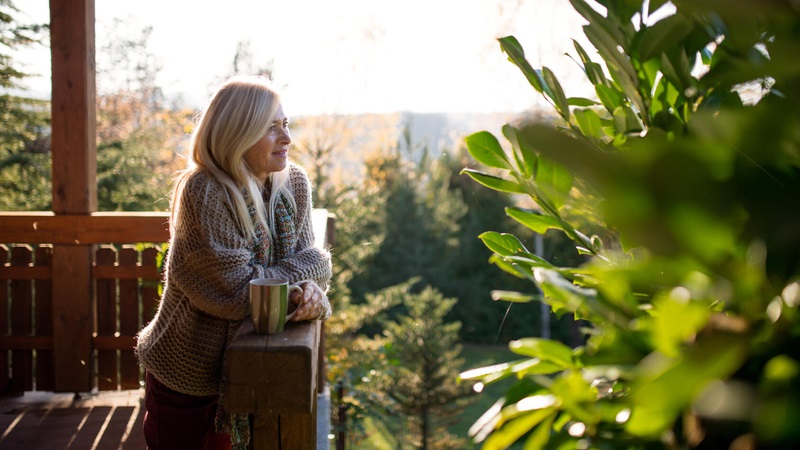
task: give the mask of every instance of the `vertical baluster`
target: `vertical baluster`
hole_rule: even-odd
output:
[[[154,317],[157,307],[159,299],[158,286],[162,280],[148,280],[142,284],[142,319],[140,326],[146,325]],[[142,266],[156,266],[159,250],[154,247],[148,247],[142,253]]]
[[[97,336],[114,336],[117,331],[117,279],[96,279],[97,318]],[[97,353],[98,375],[98,389],[103,390],[118,390],[118,379],[117,350],[99,349]],[[105,246],[97,250],[95,262],[96,266],[115,266],[117,256],[114,248]]]
[[[119,311],[120,335],[125,336],[133,336],[138,331],[139,317],[139,279],[119,279],[119,296],[120,306]],[[139,389],[139,366],[132,347],[120,349],[120,355],[121,389]],[[120,251],[120,266],[137,266],[139,255],[135,249],[127,246]]]
[[[141,315],[139,323],[139,328],[143,327],[151,321],[155,314],[159,300],[158,287],[162,279],[150,279],[142,280],[141,293]],[[156,267],[159,250],[155,247],[149,247],[143,250],[141,261],[142,266],[151,267]],[[140,374],[140,380],[143,380],[143,374]]]
[[[32,308],[32,282],[29,278],[21,280],[12,280],[10,288],[11,298],[11,335],[18,336],[30,336],[33,331]],[[33,389],[33,361],[31,349],[17,349],[12,351],[12,369],[11,392],[23,392]],[[11,250],[11,266],[28,267],[32,261],[32,252],[30,247],[26,245],[16,245]]]
[[[10,325],[8,319],[10,300],[8,294],[8,280],[0,278],[0,335],[5,336],[9,334],[10,330]],[[9,383],[9,365],[10,361],[7,349],[0,349],[0,394],[4,394],[8,391]],[[6,266],[8,257],[8,248],[4,245],[0,244],[0,266]]]
[[[52,283],[50,279],[35,279],[35,336],[53,336],[52,289]],[[55,390],[55,380],[54,355],[52,349],[36,349],[36,390],[49,391]],[[52,254],[52,246],[39,246],[35,252],[35,266],[51,268]]]

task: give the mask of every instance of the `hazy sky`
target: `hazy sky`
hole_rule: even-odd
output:
[[[286,0],[279,1],[256,0],[142,0],[132,1],[96,0],[98,50],[108,38],[113,18],[126,19],[124,30],[135,33],[147,26],[153,27],[149,48],[161,64],[159,83],[169,95],[180,93],[196,107],[208,97],[211,85],[230,72],[238,42],[248,42],[257,67],[273,63],[276,86],[283,87],[284,105],[290,114],[349,113],[406,111],[421,112],[518,112],[542,103],[538,96],[500,50],[495,38],[512,34],[520,40],[533,67],[549,66],[566,85],[585,84],[577,67],[564,53],[574,54],[572,38],[584,43],[581,27],[582,20],[566,0]],[[30,71],[47,74],[28,83],[35,90],[49,90],[49,50],[26,50],[22,58]],[[33,21],[48,21],[48,0],[18,0],[14,3]],[[586,95],[584,87],[567,88],[567,95]]]

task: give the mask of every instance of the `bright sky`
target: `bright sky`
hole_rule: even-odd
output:
[[[517,112],[543,104],[538,96],[500,50],[495,38],[513,34],[522,44],[533,67],[549,66],[566,86],[567,95],[588,95],[569,86],[585,84],[576,64],[563,54],[574,54],[572,39],[585,43],[581,30],[582,19],[565,0],[283,0],[278,2],[267,0],[144,0],[130,1],[96,0],[97,48],[108,36],[106,31],[114,18],[127,19],[130,31],[153,26],[149,49],[163,65],[158,82],[167,94],[180,94],[198,108],[210,94],[212,84],[231,71],[238,42],[248,41],[257,66],[273,62],[276,85],[282,87],[285,109],[292,115],[411,111],[416,112]],[[28,50],[20,59],[28,65],[25,69],[46,75],[27,83],[32,89],[49,92],[49,50]],[[16,6],[33,21],[45,22],[49,19],[48,0],[16,0]]]

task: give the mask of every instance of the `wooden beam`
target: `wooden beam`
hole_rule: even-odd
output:
[[[94,301],[91,274],[92,246],[77,246],[59,245],[54,248],[52,259],[53,272],[52,279],[53,303],[53,343],[56,392],[89,392],[93,387],[92,335],[94,326]]]
[[[133,212],[111,213],[93,213],[89,215],[55,215],[49,212],[0,212],[0,242],[38,244],[50,243],[55,244],[81,245],[115,243],[167,242],[169,238],[168,224],[169,214],[158,212],[137,213]]]
[[[51,138],[53,211],[62,214],[89,214],[97,209],[96,166],[96,118],[95,45],[95,0],[50,0],[50,23],[52,70],[52,133]]]
[[[283,448],[302,450],[312,450],[316,448],[317,368],[321,323],[317,321],[287,324],[283,332],[273,335],[260,335],[254,333],[252,321],[246,318],[227,350],[226,373],[228,382],[225,388],[225,406],[232,413],[254,415],[252,446],[254,450],[277,450]]]

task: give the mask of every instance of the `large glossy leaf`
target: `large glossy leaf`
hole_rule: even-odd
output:
[[[466,174],[482,185],[498,191],[512,193],[527,193],[519,184],[514,181],[508,180],[478,171],[471,169],[463,169],[460,174]]]
[[[489,132],[485,131],[481,131],[468,136],[465,139],[469,152],[477,161],[489,167],[504,169],[509,169],[511,168],[507,157],[498,140]]]
[[[493,232],[485,232],[478,236],[489,249],[503,256],[507,256],[521,251],[528,252],[527,248],[522,243],[517,237],[512,234]]]
[[[563,229],[563,223],[558,219],[551,216],[543,215],[533,211],[515,207],[506,208],[506,212],[509,216],[534,231],[540,234],[544,234],[548,229]]]

